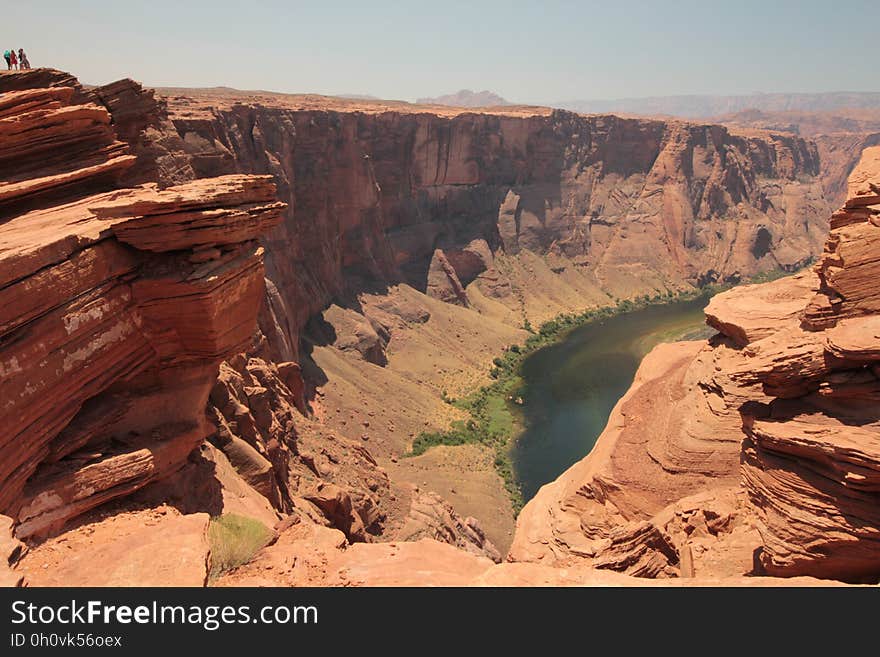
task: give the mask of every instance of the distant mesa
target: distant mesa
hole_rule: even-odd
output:
[[[828,135],[844,133],[880,133],[880,106],[873,108],[841,108],[825,111],[790,110],[786,111],[770,111],[751,109],[709,118],[711,122],[718,123],[743,129],[756,129],[797,134],[810,138],[820,135]]]
[[[435,97],[419,98],[416,104],[438,105],[442,105],[462,107],[479,107],[508,106],[513,104],[500,96],[492,92],[487,90],[476,92],[464,89],[456,93]]]
[[[692,118],[705,118],[734,113],[752,109],[768,112],[799,111],[829,111],[841,108],[862,109],[880,108],[880,92],[829,92],[825,93],[760,93],[744,95],[685,95],[605,100],[573,100],[554,103],[554,107],[585,113],[621,113],[656,116],[665,115]]]
[[[382,100],[381,98],[373,95],[367,94],[340,94],[335,97],[350,100],[358,100],[377,101]]]

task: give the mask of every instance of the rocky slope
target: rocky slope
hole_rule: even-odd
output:
[[[831,232],[815,272],[759,286],[746,286],[715,297],[706,310],[707,320],[720,334],[708,343],[682,343],[658,347],[644,360],[632,388],[620,402],[591,454],[537,494],[520,515],[509,559],[564,566],[585,564],[604,569],[622,536],[632,537],[625,572],[648,577],[761,574],[785,576],[806,575],[850,581],[876,581],[880,574],[877,470],[880,465],[880,429],[876,409],[878,330],[876,276],[880,202],[880,147],[867,149],[851,177],[846,205],[831,217]]]

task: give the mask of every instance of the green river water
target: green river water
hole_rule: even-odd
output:
[[[641,359],[658,343],[670,341],[705,338],[713,333],[704,324],[703,310],[710,296],[703,296],[696,299],[652,306],[588,324],[574,330],[560,342],[534,352],[522,362],[520,394],[524,403],[514,409],[523,430],[513,446],[511,456],[524,501],[530,500],[542,485],[552,481],[591,450],[607,422],[611,410],[631,384]]]

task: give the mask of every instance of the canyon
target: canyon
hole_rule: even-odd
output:
[[[760,575],[866,581],[876,576],[876,427],[866,403],[874,392],[871,276],[877,197],[876,150],[855,142],[828,163],[816,141],[786,132],[510,106],[489,111],[226,90],[149,90],[130,80],[87,89],[65,72],[38,69],[0,75],[0,296],[0,360],[4,426],[0,441],[0,509],[8,582],[33,585],[359,585],[648,584],[653,578],[700,583],[767,583]],[[719,334],[712,341],[661,345],[647,357],[592,454],[539,492],[516,520],[491,454],[479,445],[434,448],[419,457],[405,456],[416,435],[467,417],[444,401],[488,382],[492,358],[558,314],[742,280],[764,272],[800,270],[817,256],[819,277],[804,273],[759,287],[741,287],[717,297],[705,312]],[[236,569],[216,570],[210,536],[217,518],[235,514],[263,527],[269,537]]]

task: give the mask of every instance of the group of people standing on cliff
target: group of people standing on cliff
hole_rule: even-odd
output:
[[[13,49],[7,49],[4,53],[4,57],[7,64],[7,70],[29,70],[31,67],[26,54],[22,47],[17,50]]]

